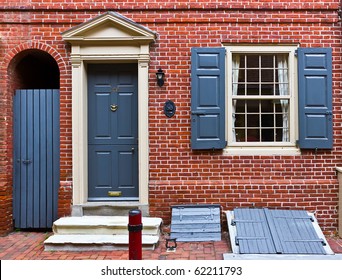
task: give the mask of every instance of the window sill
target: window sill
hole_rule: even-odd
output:
[[[293,147],[226,147],[224,150],[224,154],[227,155],[252,155],[250,156],[258,155],[262,155],[275,156],[279,155],[292,156],[296,156],[301,154],[299,148]]]

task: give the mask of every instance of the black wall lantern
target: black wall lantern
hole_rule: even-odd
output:
[[[164,84],[164,77],[165,75],[161,68],[160,67],[157,73],[156,72],[157,83],[159,87],[162,87]]]

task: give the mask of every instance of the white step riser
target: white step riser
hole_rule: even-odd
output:
[[[45,251],[75,251],[79,252],[96,251],[116,251],[118,250],[127,251],[129,250],[128,245],[115,245],[117,244],[109,245],[95,245],[91,244],[79,245],[68,244],[54,245],[47,244],[46,246],[45,244]],[[143,245],[142,251],[143,250],[154,250],[156,246],[157,245]]]
[[[54,234],[107,234],[111,235],[118,234],[128,234],[128,218],[123,216],[85,216],[81,217],[69,217],[61,218],[54,222],[53,229]],[[162,220],[158,218],[143,218],[142,220],[143,226],[142,235],[160,235],[160,227]]]
[[[123,228],[119,227],[111,226],[104,226],[106,225],[98,227],[94,226],[77,226],[61,227],[63,226],[55,227],[54,225],[53,230],[54,234],[61,234],[65,235],[74,234],[82,234],[86,235],[89,234],[110,235],[128,235],[128,233],[127,226]],[[159,235],[160,233],[159,227],[157,228],[153,228],[143,229],[142,234],[145,235]]]
[[[94,250],[99,251],[124,250],[128,250],[129,248],[127,235],[55,235],[50,237],[46,240],[44,242],[45,251],[90,251]],[[156,245],[159,241],[159,236],[142,236],[142,250],[154,250]]]
[[[88,251],[99,250],[103,251],[120,250],[128,250],[128,237],[129,233],[127,228],[128,222],[128,217],[124,216],[82,216],[80,217],[63,217],[54,222],[53,229],[54,235],[45,240],[44,245],[46,251]],[[159,242],[160,228],[162,221],[160,218],[144,218],[142,220],[143,227],[142,236],[143,250],[154,250],[155,246]]]

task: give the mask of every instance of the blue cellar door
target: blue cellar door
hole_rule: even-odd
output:
[[[17,228],[48,228],[52,227],[52,223],[57,219],[58,199],[58,192],[60,177],[60,152],[59,97],[59,90],[51,89],[33,89],[31,90],[16,90],[14,98],[14,204],[14,226]]]
[[[139,195],[138,190],[138,113],[137,90],[137,64],[120,64],[98,65],[88,65],[88,180],[88,201],[95,201],[124,200],[138,200]]]

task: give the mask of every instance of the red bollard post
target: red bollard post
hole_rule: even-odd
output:
[[[143,228],[142,222],[142,218],[141,211],[138,209],[134,209],[129,211],[129,222],[128,226],[129,236],[129,260],[142,260],[142,226]]]

